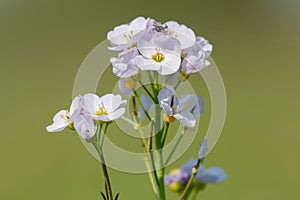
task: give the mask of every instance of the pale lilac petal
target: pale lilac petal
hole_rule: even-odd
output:
[[[157,71],[161,74],[164,75],[174,74],[173,73],[177,72],[180,66],[181,60],[180,56],[178,54],[168,53],[164,55],[166,56],[161,64],[161,68]]]
[[[191,128],[195,127],[196,123],[196,119],[195,118],[191,112],[186,110],[184,110],[179,113],[174,114],[174,117],[180,122],[187,127]]]
[[[66,119],[67,113],[67,111],[66,110],[62,110],[55,114],[55,116],[53,118],[53,124],[49,126],[46,127],[48,128],[46,128],[48,132],[58,132],[63,130],[69,125],[70,121]]]
[[[116,110],[115,111],[108,114],[104,114],[99,116],[97,116],[97,120],[104,121],[112,121],[117,119],[121,117],[125,112],[125,108],[120,108]]]
[[[199,118],[200,116],[203,112],[204,108],[204,104],[200,96],[195,96],[197,97],[193,100],[192,104],[191,104],[189,109],[196,118]]]
[[[109,60],[111,61],[113,68],[113,73],[117,76],[121,78],[128,78],[138,73],[139,71],[139,70],[134,61],[134,58],[139,54],[136,48],[135,47],[130,49],[125,50],[119,54],[117,58],[114,58],[114,57]]]
[[[139,17],[135,18],[130,24],[129,27],[133,34],[134,35],[140,32],[141,31],[146,29],[147,19],[146,19],[143,17]]]
[[[151,59],[147,59],[142,56],[136,56],[135,58],[135,62],[140,69],[143,70],[159,70],[161,66],[160,64]]]
[[[173,114],[173,107],[176,107],[178,104],[178,100],[176,96],[174,88],[171,86],[168,85],[161,89],[158,95],[158,100],[160,105],[167,114],[167,115],[172,116]],[[172,103],[173,101],[173,105],[171,105]]]
[[[95,135],[96,131],[96,127],[93,119],[90,115],[82,110],[76,110],[74,113],[74,127],[77,132],[79,135],[80,136],[85,139],[89,139],[91,138]]]
[[[74,98],[70,107],[70,109],[69,114],[72,115],[75,110],[79,108],[80,108],[81,104],[82,97],[80,96],[78,96]]]
[[[104,109],[109,113],[113,112],[114,111],[119,107],[122,102],[122,99],[120,95],[109,94],[105,94],[107,95],[101,96],[99,101],[102,103],[103,103]]]
[[[98,110],[99,108],[100,100],[99,96],[95,95],[97,94],[87,93],[89,94],[85,94],[82,98],[82,108],[87,112],[91,114],[95,114]]]
[[[122,25],[115,27],[113,31],[109,31],[107,35],[107,39],[113,44],[111,45],[121,45],[128,44],[129,42],[128,38],[125,36],[123,35],[128,35],[130,33],[130,29],[128,25]]]
[[[205,53],[205,58],[209,56],[210,56],[210,55],[212,51],[213,47],[207,40],[202,37],[197,37],[196,40],[196,44],[199,45],[199,49]]]
[[[206,155],[208,151],[208,142],[207,137],[205,137],[203,143],[201,144],[198,156],[198,160],[199,158],[202,162],[206,156]]]
[[[185,25],[181,25],[174,21],[170,21],[165,23],[167,25],[168,29],[172,34],[171,35],[180,41],[181,45],[181,48],[184,49],[189,47],[193,45],[194,45],[195,41],[196,41],[196,37],[194,33],[191,29],[186,27]]]
[[[206,169],[204,167],[199,170],[198,171],[197,175],[196,175],[195,179],[201,182],[208,183],[217,183],[222,181],[226,179],[227,178],[227,174],[224,171],[224,170],[218,167],[213,167]]]

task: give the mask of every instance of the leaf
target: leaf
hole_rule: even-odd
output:
[[[101,195],[104,200],[106,200],[106,198],[103,192],[100,192]]]
[[[118,192],[115,198],[115,200],[118,200],[119,194]]]

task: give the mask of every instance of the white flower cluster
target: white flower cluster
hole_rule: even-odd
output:
[[[136,74],[141,70],[152,70],[157,71],[162,75],[168,75],[180,72],[186,75],[197,72],[210,64],[206,59],[206,58],[210,56],[212,49],[212,45],[202,37],[196,37],[194,32],[189,28],[174,21],[169,21],[163,24],[162,24],[150,18],[138,17],[128,24],[121,25],[116,27],[112,31],[108,32],[107,37],[111,44],[110,50],[121,51],[117,58],[110,58],[113,66],[113,73],[120,78],[128,78]]]
[[[54,116],[53,120],[53,124],[47,127],[47,132],[58,132],[63,130],[67,127],[76,131],[82,138],[87,139],[91,139],[95,135],[97,127],[95,123],[109,122],[119,118],[124,114],[125,110],[126,100],[122,100],[121,95],[107,94],[101,97],[94,94],[86,94],[83,96],[78,96],[74,98],[70,107],[70,110],[61,110]]]

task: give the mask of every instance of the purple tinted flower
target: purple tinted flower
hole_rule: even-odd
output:
[[[170,174],[166,175],[165,178],[165,184],[170,186],[175,183],[177,182],[182,185],[186,185],[190,177],[190,175],[184,171],[183,171],[179,169],[175,169],[170,172]]]
[[[175,118],[184,125],[188,127],[193,128],[196,124],[196,119],[199,117],[202,112],[203,108],[203,104],[200,98],[200,97],[190,94],[185,94],[179,97],[179,100],[176,96],[175,91],[173,87],[169,85],[167,85],[159,92],[158,97],[159,103],[168,116],[172,116]]]
[[[222,181],[226,179],[227,177],[227,176],[223,169],[222,169],[218,167],[212,167],[207,169],[202,165],[201,164],[197,171],[197,173],[195,179],[200,182],[205,183],[217,183]],[[185,172],[191,176],[193,167],[196,165],[197,161],[195,160],[191,160],[185,164],[179,169]]]
[[[185,49],[194,45],[196,40],[196,37],[194,33],[191,29],[186,27],[185,25],[181,25],[174,21],[169,21],[165,23],[166,26],[170,35],[175,38],[179,40],[181,45],[181,49]]]
[[[49,126],[46,128],[48,132],[58,132],[63,130],[67,127],[69,127],[73,129],[73,125],[74,119],[73,115],[76,110],[80,108],[80,104],[81,98],[80,96],[76,97],[75,97],[70,107],[70,110],[60,110],[53,118],[53,124]]]
[[[74,126],[76,131],[79,135],[80,136],[85,139],[89,139],[93,137],[94,136],[96,132],[96,128],[95,123],[91,115],[82,109],[77,109],[74,114]]]
[[[210,64],[209,61],[205,60],[205,58],[209,57],[212,51],[212,46],[208,41],[201,37],[197,37],[196,42],[193,46],[183,51],[186,55],[186,56],[182,62],[182,66],[181,70],[186,74],[195,73],[201,70]]]
[[[87,94],[83,96],[83,108],[86,112],[90,114],[90,115],[94,120],[98,120],[107,122],[108,121],[112,121],[117,119],[123,115],[125,111],[125,106],[127,102],[126,100],[122,100],[121,95],[107,94],[101,97],[96,96],[98,95],[92,94]]]
[[[134,58],[139,54],[136,48],[133,48],[125,50],[119,54],[117,58],[114,58],[114,57],[109,60],[111,61],[113,68],[113,73],[117,76],[121,78],[128,78],[138,73],[139,72],[139,68],[137,67],[135,61],[134,63]]]
[[[207,183],[217,183],[222,181],[226,179],[227,178],[227,174],[224,171],[224,170],[218,167],[213,167],[206,169],[202,166],[200,167],[199,168],[197,174],[195,178],[197,180],[200,182]]]
[[[174,73],[178,70],[180,66],[181,60],[180,54],[181,54],[180,46],[179,42],[175,39],[171,38],[166,35],[162,33],[156,33],[153,37],[149,39],[144,37],[137,42],[138,49],[141,55],[135,57],[135,61],[138,67],[142,70],[153,70],[158,71],[161,75],[166,75]]]
[[[115,27],[113,31],[108,32],[107,37],[107,38],[110,42],[112,46],[108,49],[112,50],[123,50],[129,47],[135,43],[138,38],[135,37],[142,31],[146,29],[147,20],[143,17],[136,17],[130,24],[126,24]]]

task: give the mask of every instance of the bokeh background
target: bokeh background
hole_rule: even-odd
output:
[[[211,185],[200,195],[198,199],[263,200],[296,199],[300,197],[299,190],[300,166],[299,153],[300,131],[299,118],[300,108],[299,104],[300,46],[300,0],[270,0],[184,1],[146,1],[54,0],[0,0],[0,7],[0,122],[1,126],[0,141],[0,199],[11,200],[19,199],[28,200],[100,199],[99,192],[103,187],[100,168],[97,161],[88,153],[74,133],[67,130],[58,134],[47,134],[44,127],[51,123],[53,114],[59,109],[67,107],[71,101],[73,81],[81,63],[88,53],[100,42],[106,38],[106,33],[115,26],[127,22],[140,15],[152,17],[160,21],[173,19],[192,27],[196,33],[209,39],[214,45],[213,57],[223,77],[228,97],[228,113],[222,136],[206,161],[207,166],[218,165],[223,167],[229,175],[229,179],[218,185]],[[129,174],[110,170],[114,189],[121,192],[121,199],[154,199],[147,175],[141,174]],[[198,153],[200,135],[183,157],[171,166],[177,167]],[[99,94],[109,92],[111,83],[117,79],[108,74],[99,87]],[[204,101],[208,102],[208,95],[203,84],[194,79],[192,83],[203,92]],[[119,140],[124,148],[131,142],[128,138]],[[209,111],[203,116],[204,126],[209,119]],[[169,199],[176,199],[176,195],[168,191]],[[113,133],[111,138],[117,140]]]

